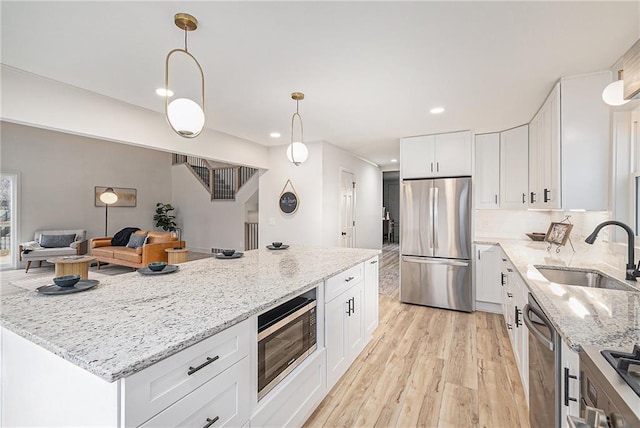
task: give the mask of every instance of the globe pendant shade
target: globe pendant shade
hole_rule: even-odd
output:
[[[617,80],[617,81],[610,83],[604,90],[602,94],[602,98],[605,103],[612,106],[619,106],[627,103],[630,100],[625,100],[623,96],[623,80]]]
[[[204,113],[201,107],[195,102],[186,98],[179,98],[170,102],[167,108],[167,117],[172,127],[181,135],[187,137],[195,137],[202,131],[205,121]]]
[[[301,164],[307,160],[309,154],[306,145],[300,142],[294,142],[288,146],[287,151],[287,156],[290,162],[294,163],[297,166]]]

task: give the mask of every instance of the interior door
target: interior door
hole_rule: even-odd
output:
[[[352,173],[345,171],[341,171],[340,182],[341,189],[340,194],[340,228],[341,232],[340,245],[342,247],[354,248],[355,238],[355,182],[354,176]]]

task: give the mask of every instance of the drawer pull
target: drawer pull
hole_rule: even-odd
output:
[[[207,424],[204,425],[203,428],[208,428],[213,425],[213,424],[219,420],[219,416],[216,416],[216,417],[212,419],[208,418],[206,420]]]
[[[188,375],[191,375],[196,372],[208,365],[219,359],[219,356],[216,356],[212,358],[211,357],[207,357],[207,361],[206,361],[202,364],[194,368],[193,367],[189,367]]]
[[[370,264],[375,264],[379,261],[375,260],[373,261],[371,261]]]
[[[513,296],[513,294],[508,292],[506,293],[507,297],[512,298]]]
[[[355,277],[351,276],[349,277],[344,280],[345,282],[349,282],[353,280],[354,278]]]

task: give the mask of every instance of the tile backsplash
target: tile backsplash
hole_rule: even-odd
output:
[[[584,242],[585,238],[590,234],[599,223],[611,219],[611,214],[607,211],[574,212],[570,211],[530,211],[508,210],[475,210],[475,234],[476,238],[528,239],[525,234],[531,232],[539,232],[546,233],[551,222],[561,222],[568,214],[570,222],[574,225],[570,237],[576,252],[588,249],[589,245]],[[610,242],[611,232],[615,229],[611,226],[602,228],[594,245],[602,251],[603,261],[619,269],[624,269],[627,260],[627,251],[626,246]],[[640,258],[640,248],[636,247],[636,259]],[[570,247],[569,242],[566,247]]]

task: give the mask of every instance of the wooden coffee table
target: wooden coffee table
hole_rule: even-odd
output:
[[[80,278],[84,280],[88,279],[88,268],[90,263],[96,260],[96,257],[90,256],[63,256],[49,259],[46,261],[55,264],[55,275],[56,277],[75,274],[80,275]]]
[[[174,248],[164,249],[168,254],[168,264],[177,264],[182,263],[187,261],[187,248],[178,249]]]

